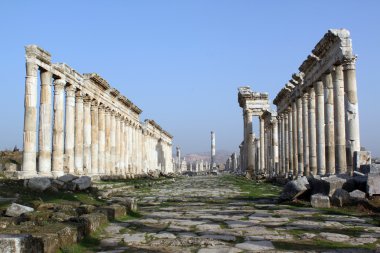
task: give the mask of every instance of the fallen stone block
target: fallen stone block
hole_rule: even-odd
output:
[[[106,224],[107,224],[108,220],[106,215],[102,213],[93,213],[89,214],[86,214],[79,217],[78,222],[83,223],[85,228],[85,235],[87,235],[93,232],[94,232],[102,226]]]
[[[121,205],[115,204],[112,205],[103,207],[101,207],[97,208],[96,211],[97,212],[105,214],[110,221],[115,219],[126,215],[126,207]]]
[[[326,195],[330,197],[333,195],[336,190],[336,189],[343,188],[343,185],[346,183],[347,179],[345,178],[339,177],[335,175],[334,175],[327,177],[323,177],[319,179],[315,177],[310,180],[311,187],[312,191],[312,194],[321,194]]]
[[[367,193],[371,196],[375,195],[380,194],[380,174],[376,174],[370,173],[372,174],[368,174],[367,185]]]
[[[331,201],[331,202],[334,206],[341,207],[350,203],[350,196],[348,192],[346,190],[342,189],[337,189],[332,196]]]
[[[351,192],[350,191],[349,195],[351,199],[356,200],[364,200],[366,197],[366,193],[359,190],[356,190]]]
[[[44,191],[50,187],[51,185],[51,181],[49,178],[43,177],[36,177],[24,181],[24,186],[34,191],[40,191],[40,192]]]
[[[128,212],[130,211],[137,212],[138,210],[137,199],[132,197],[112,197],[112,201],[117,203],[126,207],[126,211]]]
[[[291,200],[296,198],[304,193],[309,189],[310,189],[309,183],[306,177],[301,177],[287,183],[284,188],[281,194],[280,199],[283,200]]]
[[[317,208],[330,208],[330,200],[329,196],[324,195],[320,194],[315,194],[311,196],[311,203],[312,207]]]
[[[72,190],[78,190],[80,191],[88,189],[92,184],[91,179],[92,178],[87,176],[83,176],[81,177],[76,179],[70,182],[70,185],[72,185]]]
[[[26,213],[33,212],[34,210],[33,208],[21,205],[14,203],[6,209],[6,214],[4,215],[12,217],[17,217],[21,215]]]
[[[27,234],[0,234],[0,252],[3,253],[39,253],[44,252],[43,249],[43,244],[38,240],[32,237],[31,235]]]
[[[65,174],[67,175],[64,175],[60,177],[59,177],[56,179],[64,183],[67,183],[72,181],[78,179],[78,177],[70,174]]]
[[[96,207],[92,205],[82,205],[78,207],[77,206],[76,212],[77,212],[79,216],[85,214],[93,213],[95,211]]]

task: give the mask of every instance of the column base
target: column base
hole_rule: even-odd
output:
[[[62,171],[52,171],[52,176],[55,178],[57,178],[64,175],[66,174]]]
[[[50,172],[39,172],[38,175],[40,177],[53,177],[53,174]]]
[[[39,176],[38,175],[36,172],[28,171],[17,171],[16,174],[17,174],[17,178],[20,179],[29,179],[35,177]]]

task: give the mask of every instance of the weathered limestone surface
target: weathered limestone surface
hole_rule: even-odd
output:
[[[152,120],[140,121],[139,116],[142,110],[135,105],[118,91],[110,86],[103,78],[96,74],[80,74],[66,64],[52,63],[50,54],[36,45],[28,45],[26,49],[25,113],[24,122],[24,140],[23,163],[19,176],[21,178],[29,178],[37,176],[60,177],[66,173],[95,176],[112,175],[125,177],[143,173],[150,170],[168,173],[173,171],[171,146],[173,137]],[[38,72],[41,76],[40,101],[39,107],[37,106],[38,88]],[[39,128],[37,132],[37,112],[39,108]],[[37,158],[37,136],[39,141]]]

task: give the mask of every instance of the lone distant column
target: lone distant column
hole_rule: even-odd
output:
[[[98,135],[99,120],[98,116],[99,118],[98,102],[94,100],[91,104],[91,174],[94,175],[98,175],[98,159],[99,149],[98,141],[99,133]]]
[[[215,168],[216,167],[215,160],[216,151],[215,146],[216,145],[215,140],[215,134],[212,130],[211,135],[211,162],[212,168]]]
[[[310,171],[313,175],[317,175],[317,163],[316,134],[316,127],[315,106],[315,91],[313,87],[312,87],[309,92],[309,106],[308,104],[309,112],[309,120],[308,124],[309,130],[309,157]]]
[[[302,98],[300,97],[296,99],[297,109],[297,121],[298,135],[297,133],[298,141],[298,174],[299,176],[303,176],[304,174],[304,148],[303,146],[304,142],[303,137],[304,139],[303,132],[303,115]]]
[[[81,175],[83,174],[83,139],[84,131],[83,126],[84,128],[83,119],[83,95],[81,91],[77,91],[76,94],[76,100],[75,107],[76,105],[75,120],[75,164],[76,174]]]
[[[343,70],[341,65],[335,67],[334,71],[332,73],[334,91],[334,120],[335,150],[336,172],[339,174],[347,172],[346,153],[346,143],[345,118],[344,95]]]
[[[265,155],[265,131],[264,120],[260,115],[259,119],[260,127],[260,167],[259,172],[260,174],[265,173],[266,168],[265,166],[266,162]]]
[[[89,97],[85,97],[84,102],[84,153],[83,157],[84,165],[84,174],[86,175],[90,174],[92,170],[91,169],[91,100]]]
[[[324,89],[325,111],[325,133],[326,155],[326,174],[331,175],[335,174],[335,157],[334,124],[334,97],[332,77],[330,73],[328,73],[323,76]]]
[[[356,72],[355,63],[355,59],[345,62],[343,66],[344,78],[345,104],[346,138],[347,158],[347,162],[348,172],[353,173],[351,172],[357,168],[353,168],[353,157],[355,152],[360,151],[360,142],[359,119],[358,98],[357,93]]]
[[[309,154],[309,122],[308,101],[309,97],[308,93],[304,93],[302,99],[302,107],[303,107],[302,111],[303,117],[302,116],[303,124],[303,146],[304,164],[304,175],[309,177],[310,173]]]
[[[41,75],[41,83],[40,106],[40,111],[39,118],[40,116],[39,125],[39,158],[38,171],[39,175],[44,176],[52,176],[51,171],[52,140],[52,127],[51,129],[52,119],[51,115],[52,113],[52,76],[51,72],[45,70],[41,70],[40,77]]]
[[[38,66],[33,62],[27,61],[26,64],[25,94],[24,106],[25,106],[24,122],[23,145],[23,161],[21,177],[27,178],[35,176],[37,174],[36,159],[37,130],[37,88],[37,76]]]
[[[65,141],[65,164],[68,173],[73,174],[75,170],[74,148],[75,134],[75,88],[71,85],[66,87],[66,114]]]
[[[64,86],[66,85],[66,81],[61,79],[56,79],[54,82],[54,115],[53,138],[53,146],[52,169],[52,173],[53,177],[58,177],[64,174],[63,166],[64,168],[64,94]]]
[[[105,153],[105,128],[106,124],[105,119],[105,109],[104,105],[101,104],[98,109],[99,113],[99,117],[98,140],[99,151],[98,156],[98,174],[102,174],[101,175],[105,174],[105,158],[106,154]]]

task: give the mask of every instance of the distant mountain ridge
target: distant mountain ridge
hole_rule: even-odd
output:
[[[207,152],[203,152],[186,154],[185,156],[184,156],[187,162],[194,162],[203,160],[204,161],[210,162],[211,160],[211,151]],[[224,164],[228,158],[233,152],[233,151],[222,150],[218,150],[216,151],[215,162],[218,164]]]

